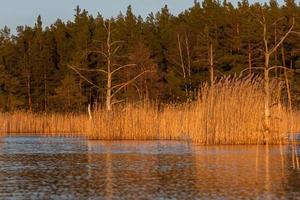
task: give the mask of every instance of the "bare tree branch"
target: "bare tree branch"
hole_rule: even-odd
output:
[[[99,87],[93,83],[93,82],[89,80],[78,71],[77,69],[70,65],[67,65],[67,66],[77,73],[79,76],[90,84],[99,89]]]
[[[122,90],[122,89],[133,82],[144,74],[148,72],[152,72],[150,70],[146,70],[142,72],[136,76],[132,79],[124,83],[117,85],[116,85],[113,87],[111,88],[114,89],[118,87],[119,87],[116,91],[115,90],[111,96],[112,97]]]
[[[103,43],[105,42],[98,40],[94,39],[91,41],[99,43]]]
[[[279,66],[273,66],[269,68],[268,67],[268,71],[270,71],[274,69],[282,69],[296,73],[300,73],[300,71],[298,71],[293,69],[287,68],[289,67]]]
[[[86,52],[89,53],[95,53],[100,54],[104,56],[106,59],[108,56],[108,55],[102,51],[98,50],[90,50]]]
[[[127,65],[123,65],[112,71],[111,74],[113,74],[120,70],[124,68],[131,67],[133,67],[137,65],[135,64],[125,64]]]
[[[124,43],[124,41],[120,40],[118,41],[111,42],[111,46],[116,45],[114,44]]]
[[[265,19],[263,15],[263,20],[261,20],[259,15],[254,14],[253,12],[250,12],[250,15],[256,19],[261,25],[264,25]]]
[[[275,69],[282,69],[290,71],[295,71],[295,70],[282,66],[273,66],[268,69],[269,71]]]
[[[103,21],[103,25],[107,33],[109,30],[107,26],[105,21]],[[110,19],[109,21],[109,27],[110,25]]]
[[[291,33],[295,34],[300,35],[300,32],[295,31],[291,31]]]
[[[113,50],[111,55],[115,55],[119,49],[121,47],[119,46],[118,46]]]
[[[285,17],[281,17],[279,18],[273,23],[272,24],[272,25],[276,25],[278,22],[283,20],[284,18],[285,20]]]
[[[225,76],[225,74],[221,72],[221,71],[216,69],[215,71],[221,75],[221,76]]]
[[[262,67],[252,67],[251,69],[264,70],[266,68]],[[250,70],[249,68],[247,68],[243,70],[239,73],[242,74],[247,71]]]
[[[80,68],[73,66],[72,67],[79,71],[94,72],[101,72],[107,74],[107,71],[100,69],[90,69]],[[70,64],[69,67],[71,66]]]
[[[140,100],[141,98],[141,93],[139,87],[136,85],[138,84],[132,83],[132,86],[135,87],[136,90],[138,94],[139,98]]]
[[[284,41],[289,35],[292,31],[294,27],[295,20],[293,16],[292,23],[292,24],[290,28],[286,33],[274,47],[268,52],[266,52],[270,55],[275,52],[278,48]]]
[[[113,105],[114,105],[125,101],[123,98],[122,100],[114,101],[110,104]]]

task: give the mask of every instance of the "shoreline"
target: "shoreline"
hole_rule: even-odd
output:
[[[129,103],[114,106],[112,110],[108,111],[104,108],[99,108],[95,109],[89,113],[82,114],[68,113],[61,114],[55,113],[35,113],[23,111],[11,113],[0,113],[0,133],[7,134],[23,135],[27,133],[41,134],[49,136],[63,135],[67,137],[76,137],[81,136],[89,139],[114,140],[175,140],[188,141],[200,144],[212,145],[227,144],[278,144],[286,142],[290,137],[290,133],[300,133],[300,111],[291,111],[282,103],[273,96],[272,100],[278,102],[278,104],[270,108],[271,116],[268,120],[268,126],[265,125],[265,96],[263,88],[263,82],[258,80],[238,79],[226,80],[219,81],[212,86],[205,85],[201,88],[197,100],[188,103],[180,104],[168,104],[161,106],[148,101],[144,101],[139,104]]]

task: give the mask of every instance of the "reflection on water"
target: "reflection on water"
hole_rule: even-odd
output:
[[[291,148],[287,146],[199,146],[178,142],[108,142],[88,141],[77,139],[43,138],[23,138],[19,137],[13,138],[0,138],[0,199],[212,199],[300,199],[300,171],[292,168]]]

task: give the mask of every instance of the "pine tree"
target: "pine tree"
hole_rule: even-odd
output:
[[[56,94],[52,97],[52,101],[57,111],[58,110],[62,109],[65,111],[71,111],[78,110],[78,108],[80,108],[82,104],[86,103],[87,101],[86,97],[80,94],[80,88],[79,88],[75,78],[74,75],[68,74],[67,74],[65,78],[61,81],[61,85],[55,90]]]

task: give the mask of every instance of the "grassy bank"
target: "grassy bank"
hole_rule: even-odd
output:
[[[104,109],[98,109],[92,113],[92,119],[90,119],[88,114],[39,114],[19,112],[11,113],[4,113],[0,114],[0,133],[5,134],[22,135],[27,134],[52,135],[77,136],[81,136],[93,139],[118,140],[153,140],[157,139],[178,140],[189,140],[203,144],[251,144],[264,143],[263,133],[264,131],[264,95],[262,87],[262,82],[258,79],[224,79],[216,83],[213,87],[205,85],[200,89],[198,100],[191,103],[176,105],[166,105],[162,106],[158,109],[156,105],[146,102],[139,104],[128,104],[121,106],[116,106],[113,111],[108,112]],[[271,125],[271,129],[269,133],[269,142],[273,144],[287,142],[288,133],[295,132],[300,130],[299,113],[295,112],[290,114],[286,108],[280,104],[276,103],[276,98],[273,98]]]

